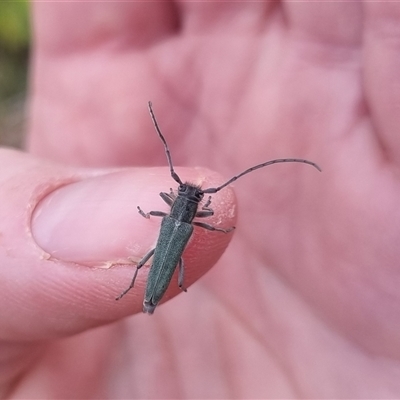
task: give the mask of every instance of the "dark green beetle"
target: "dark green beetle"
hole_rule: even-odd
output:
[[[180,178],[174,170],[167,142],[161,132],[152,109],[152,105],[149,101],[148,106],[157,134],[163,142],[172,178],[179,184],[177,195],[173,192],[168,193],[164,192],[160,193],[161,198],[171,207],[170,214],[159,211],[152,211],[145,213],[138,207],[139,212],[143,217],[158,216],[163,217],[156,247],[148,252],[137,265],[132,281],[128,288],[118,296],[117,300],[121,299],[134,285],[139,269],[153,256],[152,264],[148,276],[143,305],[143,312],[152,314],[165,293],[169,285],[176,267],[179,265],[178,284],[181,289],[186,291],[183,285],[184,275],[184,263],[182,257],[183,252],[193,232],[193,225],[209,230],[227,233],[236,228],[232,227],[227,229],[217,228],[205,223],[193,220],[197,218],[211,217],[215,212],[209,207],[211,203],[211,196],[198,212],[198,207],[205,194],[211,194],[216,193],[242,176],[260,168],[276,163],[295,162],[308,164],[321,171],[318,165],[308,160],[294,158],[274,159],[252,167],[233,177],[222,185],[215,188],[202,189],[198,186],[188,183],[183,183]]]

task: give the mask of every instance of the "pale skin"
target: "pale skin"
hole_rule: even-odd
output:
[[[399,113],[400,95],[400,4],[392,2],[174,3],[43,3],[33,4],[36,50],[33,57],[28,155],[4,150],[0,153],[2,206],[0,212],[2,301],[0,307],[0,358],[2,395],[13,398],[395,398],[400,396],[400,249]],[[323,173],[303,164],[279,164],[254,172],[235,183],[236,201],[232,189],[223,189],[211,204],[217,214],[207,222],[223,228],[236,225],[235,233],[226,234],[198,229],[185,258],[188,293],[181,294],[174,279],[165,300],[151,317],[140,313],[148,268],[140,270],[135,288],[119,302],[114,299],[129,285],[134,266],[94,269],[90,265],[105,265],[121,258],[139,259],[156,240],[159,218],[143,219],[137,212],[137,204],[145,211],[166,209],[158,193],[177,186],[170,177],[163,150],[146,109],[150,99],[161,127],[168,141],[180,178],[203,182],[205,187],[215,186],[244,169],[272,158],[302,157],[320,164]],[[215,268],[199,282],[192,284],[216,263]],[[32,209],[45,197],[36,210],[30,225]],[[201,166],[209,169],[179,168]]]

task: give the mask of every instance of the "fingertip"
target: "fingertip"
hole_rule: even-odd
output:
[[[159,196],[160,192],[176,191],[176,184],[171,178],[167,168],[138,168],[118,171],[97,176],[88,177],[61,187],[53,191],[40,201],[33,214],[31,229],[37,244],[52,257],[65,261],[88,265],[124,258],[140,258],[156,241],[161,218],[156,217],[145,219],[138,211],[139,206],[145,214],[151,211],[159,211],[169,214],[170,208]],[[211,206],[215,215],[204,219],[210,224],[220,228],[229,228],[234,225],[236,217],[236,201],[233,192],[229,187],[212,196]],[[192,169],[180,168],[178,172],[190,182],[205,187],[221,183],[221,176],[206,169]],[[220,238],[214,237],[215,243],[226,242]],[[200,235],[208,239],[209,235]]]
[[[33,237],[38,245],[54,261],[67,262],[89,267],[114,267],[112,273],[117,280],[112,287],[121,286],[116,292],[114,298],[128,286],[133,276],[136,265],[156,244],[160,231],[161,218],[156,216],[145,218],[138,211],[138,206],[146,213],[153,211],[160,211],[169,215],[170,208],[159,196],[159,192],[177,191],[177,184],[172,180],[168,167],[127,169],[85,177],[72,183],[63,185],[50,193],[39,202],[34,211],[31,226]],[[233,234],[229,232],[212,231],[196,226],[182,257],[185,263],[185,286],[189,286],[198,279],[216,263],[227,247]],[[232,189],[228,187],[213,195],[210,206],[214,212],[212,216],[198,219],[219,229],[229,231],[236,223],[236,200]],[[224,180],[218,173],[202,168],[176,168],[183,180],[205,188],[219,186]],[[139,307],[140,298],[144,293],[151,258],[139,272],[134,287],[126,297],[135,300],[118,302],[131,310]],[[177,285],[171,285],[165,300],[181,292]],[[208,199],[208,195],[199,206],[204,205]]]

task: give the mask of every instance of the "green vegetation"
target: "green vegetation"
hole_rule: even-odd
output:
[[[28,56],[29,40],[29,13],[27,1],[8,1],[0,0],[0,102],[15,94],[25,90],[26,86],[26,73]]]
[[[21,144],[21,135],[23,130],[24,120],[24,104],[27,82],[27,70],[29,51],[29,43],[30,39],[29,30],[29,6],[27,1],[14,0],[12,1],[0,0],[0,143],[15,146]]]
[[[9,51],[18,52],[22,49],[27,49],[29,41],[29,20],[28,1],[10,1],[0,0],[0,46],[5,49],[8,49]]]

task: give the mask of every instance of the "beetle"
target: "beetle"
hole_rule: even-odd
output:
[[[184,263],[182,255],[193,232],[193,226],[198,226],[205,229],[229,234],[235,227],[224,229],[213,226],[203,222],[194,221],[195,218],[203,218],[212,216],[215,212],[210,208],[211,200],[211,195],[199,211],[198,206],[206,194],[214,194],[244,175],[256,170],[276,163],[293,162],[304,163],[312,166],[321,171],[320,167],[315,163],[304,159],[294,158],[275,159],[259,164],[247,169],[216,188],[209,188],[203,189],[199,186],[187,182],[183,182],[175,171],[173,165],[168,145],[160,129],[152,108],[152,103],[148,101],[148,107],[156,132],[163,143],[170,171],[171,176],[179,185],[176,195],[171,189],[170,193],[161,192],[160,196],[171,208],[169,214],[161,211],[151,211],[146,213],[138,206],[138,212],[145,218],[152,216],[163,217],[156,246],[143,256],[137,265],[135,272],[129,287],[120,294],[115,300],[119,300],[133,288],[139,269],[143,267],[148,260],[153,257],[147,280],[143,305],[143,313],[153,314],[155,309],[167,290],[175,270],[178,265],[178,285],[182,290],[186,291],[183,285],[184,277]]]

